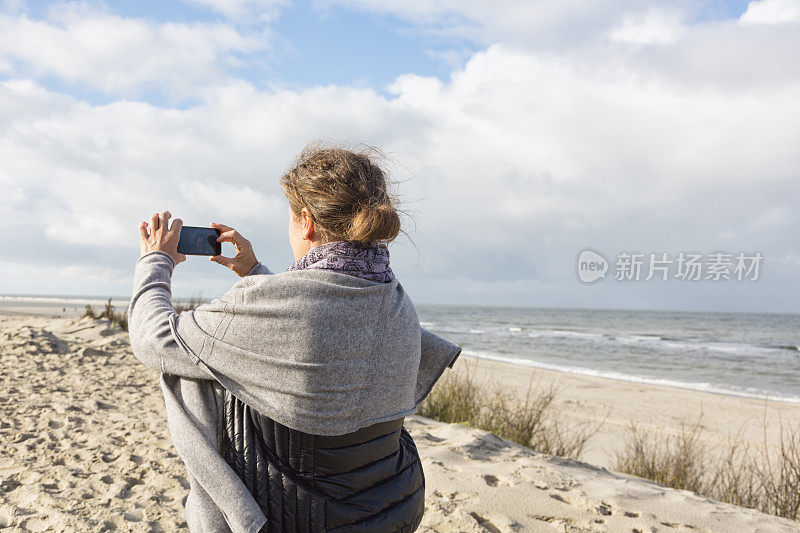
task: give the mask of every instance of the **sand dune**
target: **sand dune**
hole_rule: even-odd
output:
[[[156,372],[143,366],[132,356],[126,334],[102,321],[0,316],[0,401],[4,415],[0,421],[0,527],[12,530],[45,531],[174,531],[186,529],[182,503],[188,491],[184,467],[171,444]],[[721,503],[581,463],[539,454],[476,429],[409,416],[406,425],[417,443],[426,471],[426,513],[420,531],[798,531],[797,523]]]
[[[800,524],[669,488],[641,479],[611,472],[588,464],[537,453],[482,431],[453,424],[444,424],[420,417],[409,417],[407,427],[417,442],[425,468],[427,484],[426,498],[427,510],[421,531],[597,531],[642,532],[717,531],[734,532],[757,531],[799,531]]]

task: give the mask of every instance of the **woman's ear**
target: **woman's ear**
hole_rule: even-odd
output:
[[[301,212],[302,221],[302,234],[305,239],[312,241],[314,240],[315,236],[314,220],[309,211],[304,207]]]

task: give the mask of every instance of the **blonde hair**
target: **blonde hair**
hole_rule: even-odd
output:
[[[291,169],[280,178],[280,183],[294,217],[298,218],[302,209],[306,207],[315,222],[315,227],[323,242],[342,240],[355,241],[366,245],[381,241],[392,242],[401,231],[401,223],[394,197],[388,192],[386,175],[375,160],[384,156],[377,148],[367,146],[364,150],[354,151],[335,146],[325,147],[316,142],[306,146],[297,157]]]

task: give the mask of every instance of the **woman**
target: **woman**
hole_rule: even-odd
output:
[[[185,505],[186,520],[192,531],[413,531],[419,526],[424,508],[424,476],[414,442],[402,425],[404,416],[414,413],[447,366],[451,366],[462,349],[420,327],[412,302],[390,268],[387,244],[400,233],[399,218],[388,194],[384,173],[367,155],[337,148],[307,148],[280,182],[289,204],[289,239],[296,261],[284,272],[274,273],[258,262],[249,241],[228,226],[213,224],[222,232],[218,240],[235,244],[236,256],[210,258],[243,277],[224,296],[178,315],[171,305],[170,281],[174,267],[186,259],[176,251],[182,223],[165,211],[140,224],[141,254],[135,270],[133,295],[129,308],[129,329],[134,356],[159,371],[172,441],[187,467],[190,489]]]

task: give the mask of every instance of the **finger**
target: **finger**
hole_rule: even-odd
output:
[[[141,239],[145,240],[150,237],[149,236],[148,229],[148,224],[146,221],[142,221],[139,225],[139,229],[140,237]]]
[[[172,224],[171,231],[174,232],[180,233],[183,223],[182,219],[178,218],[177,218],[173,220]]]
[[[220,230],[222,232],[228,232],[233,230],[234,229],[230,227],[222,224],[214,223],[209,224],[212,228]]]
[[[235,230],[231,230],[221,234],[217,239],[218,242],[231,242],[235,245],[242,245],[246,240]]]
[[[169,220],[171,215],[168,211],[164,211],[159,214],[159,226],[163,231],[168,231],[169,227]]]
[[[218,263],[224,266],[233,269],[234,259],[230,258],[220,255],[216,255],[209,258],[209,259],[214,262]]]
[[[154,232],[158,230],[160,226],[159,221],[159,215],[158,213],[154,213],[151,217],[151,224],[152,232]]]
[[[186,255],[182,254],[177,254],[178,261],[177,262],[177,263],[181,263],[185,261],[186,259]]]

